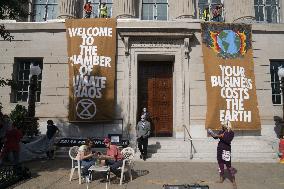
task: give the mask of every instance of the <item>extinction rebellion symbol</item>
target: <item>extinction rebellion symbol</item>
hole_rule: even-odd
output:
[[[88,99],[83,99],[79,101],[76,106],[76,110],[77,116],[84,120],[93,118],[95,116],[96,112],[96,106],[94,102],[92,100]]]

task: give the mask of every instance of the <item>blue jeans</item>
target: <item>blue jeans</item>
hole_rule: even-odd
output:
[[[222,17],[220,16],[215,16],[217,17],[213,17],[212,20],[213,21],[217,22],[221,22],[222,21]]]
[[[117,172],[118,168],[122,166],[123,164],[123,160],[116,160],[118,161],[112,160],[107,160],[105,161],[106,165],[109,165],[110,169],[111,172],[115,174],[119,174]]]
[[[93,165],[95,164],[96,160],[97,159],[92,158],[94,159],[82,160],[81,162],[81,166],[83,166],[82,171],[82,176],[87,176],[89,173],[88,169]]]

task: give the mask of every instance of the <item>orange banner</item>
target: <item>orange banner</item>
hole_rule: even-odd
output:
[[[215,129],[215,130],[220,129],[220,122],[227,120],[231,121],[233,129],[240,130],[260,130],[260,121],[257,100],[255,83],[253,55],[251,40],[251,25],[241,24],[209,23],[201,23],[202,33],[202,46],[204,58],[204,65],[207,94],[207,103],[206,128]]]
[[[67,43],[69,71],[69,122],[75,121],[92,122],[98,120],[111,120],[114,115],[114,92],[115,70],[116,40],[116,19],[110,19],[101,18],[97,19],[76,19],[66,20],[65,26],[66,26]]]

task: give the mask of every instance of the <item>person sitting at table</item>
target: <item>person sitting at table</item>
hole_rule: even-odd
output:
[[[117,176],[119,175],[118,168],[122,166],[123,164],[123,157],[118,147],[118,146],[111,144],[111,140],[109,138],[105,138],[103,142],[107,148],[106,155],[102,155],[98,157],[105,160],[105,165],[108,165],[110,167],[110,171],[116,175]]]
[[[89,138],[87,138],[85,142],[85,144],[81,145],[78,150],[77,159],[80,160],[81,160],[81,166],[83,167],[82,170],[82,174],[83,178],[87,177],[89,173],[88,170],[91,166],[95,164],[96,160],[97,153],[93,152],[92,151],[93,141]]]

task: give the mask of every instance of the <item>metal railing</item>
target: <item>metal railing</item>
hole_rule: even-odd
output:
[[[190,149],[190,159],[193,159],[193,154],[197,152],[196,149],[193,144],[193,140],[187,127],[185,126],[187,125],[183,125],[184,129],[184,142],[186,139],[186,133],[187,133],[189,138],[188,139],[190,142],[190,146],[191,144]]]

